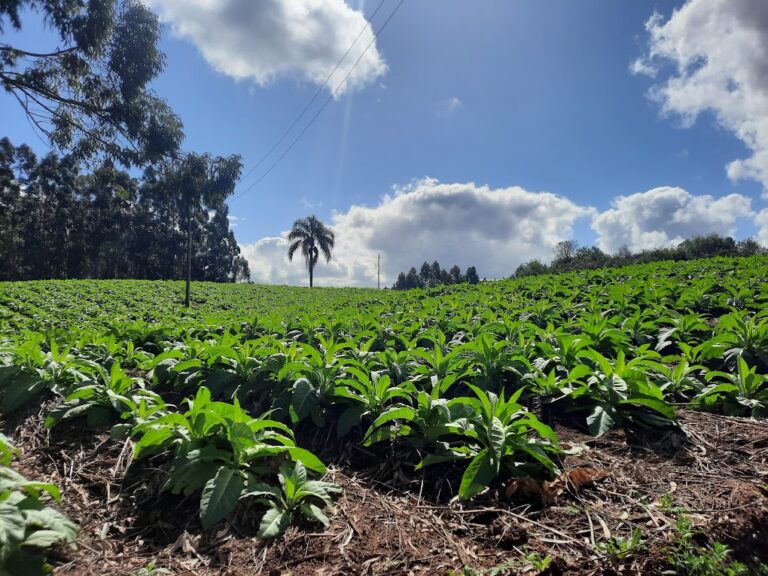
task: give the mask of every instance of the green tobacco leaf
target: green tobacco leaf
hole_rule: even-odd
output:
[[[631,404],[645,406],[663,415],[673,421],[677,419],[677,415],[673,406],[671,406],[662,400],[656,398],[640,397],[633,397],[628,400],[622,401],[621,404]]]
[[[602,436],[604,434],[613,427],[615,426],[619,418],[614,409],[601,406],[596,406],[587,418],[587,422],[590,433],[596,437]]]
[[[0,563],[8,558],[13,551],[23,540],[25,536],[25,521],[21,511],[15,506],[4,502],[0,502]]]
[[[52,483],[28,480],[21,474],[10,468],[4,467],[0,467],[0,491],[24,490],[22,491],[30,492],[36,496],[41,492],[47,492],[54,500],[59,501],[61,498],[60,490]]]
[[[497,470],[492,463],[490,455],[486,449],[482,449],[470,463],[463,474],[459,490],[459,496],[463,499],[468,499],[485,489],[497,475]]]
[[[265,514],[261,521],[257,536],[262,539],[270,539],[279,536],[289,526],[292,519],[290,513],[284,510],[276,508],[270,508]]]
[[[169,477],[161,489],[168,490],[175,494],[183,493],[189,495],[201,488],[207,483],[209,479],[213,478],[221,465],[221,461],[226,455],[209,444],[202,448],[185,451],[178,454],[172,462],[169,472]]]
[[[352,428],[360,424],[362,415],[366,409],[362,406],[354,406],[346,409],[339,418],[336,429],[338,438],[342,438],[348,434]]]
[[[305,467],[320,474],[325,474],[327,470],[325,466],[320,459],[311,452],[305,449],[297,447],[288,447],[284,450],[288,452],[293,460],[301,462]]]
[[[500,419],[494,416],[491,420],[490,426],[487,431],[487,435],[489,443],[489,448],[493,450],[492,455],[493,460],[498,463],[504,455],[506,436],[505,429]]]
[[[1,408],[3,412],[11,412],[16,410],[44,392],[48,387],[47,382],[34,375],[19,373],[3,391]]]
[[[292,405],[299,418],[303,419],[310,415],[317,404],[317,396],[309,381],[304,378],[301,378],[295,382],[293,389]]]
[[[331,524],[328,518],[322,511],[320,508],[313,504],[301,504],[300,509],[304,516],[308,518],[316,521],[322,524],[326,528]]]
[[[388,422],[399,420],[409,421],[413,420],[416,415],[416,411],[414,408],[406,406],[398,406],[389,409],[384,412],[375,420],[371,426],[372,430]]]
[[[209,528],[221,520],[229,516],[233,512],[242,493],[245,481],[242,473],[228,466],[221,466],[213,478],[206,483],[202,493],[200,505],[200,517],[203,528]]]
[[[47,507],[39,510],[33,509],[22,511],[28,526],[34,526],[44,528],[33,533],[24,540],[24,545],[32,545],[42,547],[46,547],[52,545],[43,543],[54,537],[53,543],[61,541],[73,543],[77,536],[78,527],[68,517],[55,509]]]
[[[559,440],[557,436],[550,426],[547,425],[538,420],[533,414],[529,414],[520,422],[523,422],[538,433],[543,438],[550,441],[556,448],[559,444]]]
[[[0,576],[49,576],[53,571],[51,567],[45,562],[45,558],[41,554],[29,552],[23,549],[15,549],[4,562],[0,563]]]
[[[134,458],[138,459],[148,453],[155,453],[164,450],[168,442],[173,438],[174,432],[172,427],[169,426],[150,428],[149,427],[134,447]]]

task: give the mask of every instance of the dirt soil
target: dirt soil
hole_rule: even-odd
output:
[[[408,466],[398,466],[396,454],[364,466],[339,462],[329,468],[329,478],[344,489],[330,513],[331,527],[323,533],[310,526],[292,527],[276,541],[264,542],[254,537],[262,509],[244,506],[216,529],[203,531],[197,519],[198,499],[156,494],[163,477],[160,461],[132,462],[132,445],[74,427],[52,433],[41,426],[46,408],[4,426],[23,452],[16,465],[27,477],[55,482],[63,491],[62,509],[82,527],[76,551],[61,548],[51,559],[58,575],[135,575],[152,560],[169,575],[336,575],[461,574],[463,565],[478,569],[504,566],[487,574],[537,574],[530,557],[534,553],[554,559],[543,574],[660,574],[668,567],[664,560],[675,535],[675,514],[685,513],[702,532],[701,542],[720,540],[733,549],[735,558],[746,560],[757,557],[768,564],[768,423],[694,412],[679,413],[684,436],[675,433],[639,435],[618,430],[596,439],[564,426],[555,427],[563,445],[572,453],[564,458],[561,480],[545,486],[531,480],[498,487],[465,504],[451,498],[450,484],[440,489],[440,478],[415,472]],[[606,553],[599,543],[630,535],[635,528],[641,528],[644,547],[621,559]]]

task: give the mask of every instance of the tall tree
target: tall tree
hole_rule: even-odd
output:
[[[426,260],[422,265],[420,271],[419,276],[422,286],[425,287],[429,286],[431,282],[432,273],[432,269],[429,263]]]
[[[460,267],[458,265],[454,265],[449,272],[451,279],[452,283],[457,284],[463,282],[463,278],[462,276]]]
[[[479,277],[476,270],[475,266],[469,266],[466,271],[466,281],[470,284],[479,284]]]
[[[420,277],[417,272],[415,267],[411,267],[406,277],[406,288],[411,289],[420,288]]]
[[[141,165],[158,160],[176,151],[183,137],[181,122],[164,101],[156,96],[147,86],[163,71],[165,57],[157,48],[161,27],[156,16],[139,0],[1,0],[0,5],[0,86],[14,96],[31,122],[59,148],[69,150],[77,161],[100,155],[115,159],[125,165]],[[54,48],[10,45],[1,41],[7,26],[17,31],[23,30],[25,19],[37,13],[56,36],[58,43]]]
[[[147,169],[140,180],[106,162],[87,173],[81,173],[81,165],[71,157],[50,153],[38,160],[27,145],[16,147],[6,138],[1,138],[0,146],[0,280],[20,280],[50,278],[135,278],[166,279],[184,277],[186,261],[186,234],[185,205],[179,192],[175,173],[160,166]],[[227,205],[223,203],[217,207],[204,209],[200,204],[192,211],[193,277],[210,281],[229,282],[249,279],[249,271],[229,224]]]
[[[183,222],[185,229],[185,282],[185,306],[189,307],[191,290],[193,227],[194,221],[203,210],[220,210],[228,196],[232,194],[242,169],[241,157],[237,155],[226,157],[213,157],[209,154],[189,153],[166,164],[162,169],[160,181],[161,187],[179,202],[179,211],[183,216]]]
[[[574,240],[565,240],[559,242],[553,249],[553,253],[554,257],[553,262],[563,264],[570,262],[574,257],[579,244]]]
[[[296,220],[288,237],[290,244],[287,257],[292,261],[294,255],[300,248],[309,272],[309,286],[313,288],[313,275],[315,266],[318,261],[321,252],[328,263],[331,258],[331,254],[335,244],[335,236],[332,230],[313,215],[306,218]]]
[[[442,270],[439,263],[436,259],[431,265],[430,275],[431,279],[431,284],[434,285],[441,283],[442,279]]]

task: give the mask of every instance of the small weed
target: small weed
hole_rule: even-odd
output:
[[[459,571],[449,571],[449,576],[500,576],[512,573],[516,573],[519,566],[519,560],[510,560],[493,567],[485,569],[476,569],[469,566],[465,566]],[[524,554],[524,558],[527,563],[522,571],[525,573],[540,574],[548,568],[552,560],[550,556],[542,556],[536,552]]]
[[[141,568],[134,573],[134,576],[157,576],[167,574],[171,574],[171,571],[167,569],[158,567],[156,565],[156,560],[152,560],[145,566]]]
[[[528,563],[533,569],[536,573],[540,573],[547,570],[552,561],[552,557],[548,556],[542,556],[536,552],[532,552],[525,555],[525,559]]]
[[[622,560],[631,554],[644,549],[645,545],[639,528],[635,528],[630,537],[614,537],[608,540],[596,543],[596,546],[599,552],[615,560]]]
[[[669,575],[692,576],[748,576],[755,573],[742,563],[730,559],[731,550],[724,544],[716,542],[710,547],[700,547],[693,541],[696,531],[688,518],[681,515],[677,520],[676,525],[678,537],[668,557],[668,561],[672,568],[664,573]]]
[[[665,514],[675,517],[682,513],[683,509],[679,506],[675,505],[674,501],[669,493],[664,493],[659,500],[659,509]]]

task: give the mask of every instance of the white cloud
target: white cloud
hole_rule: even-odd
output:
[[[754,221],[756,226],[758,230],[758,234],[757,241],[763,246],[768,247],[768,208],[762,210],[755,215]]]
[[[768,197],[768,56],[768,2],[764,0],[689,0],[674,12],[667,22],[657,13],[646,24],[650,39],[649,53],[630,67],[635,72],[660,77],[664,64],[674,64],[674,71],[651,90],[651,96],[661,104],[663,113],[679,114],[688,126],[704,111],[713,112],[719,124],[739,138],[751,150],[751,157],[731,161],[727,166],[727,174],[732,180],[753,179],[763,183],[764,195]]]
[[[681,188],[673,187],[660,187],[651,190],[614,199],[612,208],[595,215],[592,222],[592,227],[598,235],[597,244],[604,251],[612,253],[625,246],[634,251],[674,245],[690,237],[712,233],[723,235],[733,235],[736,231],[736,221],[740,218],[749,218],[754,216],[751,206],[751,199],[738,194],[731,194],[718,199],[705,195],[694,195]]]
[[[438,116],[448,117],[452,115],[463,107],[463,101],[459,98],[455,96],[439,102],[437,112]]]
[[[174,33],[193,42],[213,69],[239,80],[250,79],[262,86],[282,76],[295,76],[319,85],[323,83],[358,35],[364,31],[329,82],[331,92],[338,87],[373,38],[373,30],[362,12],[353,9],[341,0],[147,0],[158,11],[163,21],[170,22]],[[387,66],[374,43],[362,58],[338,94],[371,83],[386,72]]]
[[[444,184],[432,179],[423,179],[383,197],[375,207],[352,206],[346,212],[334,213],[331,223],[338,241],[330,264],[321,261],[316,270],[317,285],[330,286],[375,286],[377,253],[382,257],[382,285],[391,285],[399,272],[437,259],[446,269],[457,263],[463,269],[474,264],[482,278],[505,277],[510,275],[520,263],[534,258],[549,259],[556,242],[571,237],[574,221],[593,214],[593,209],[580,206],[563,197],[544,192],[530,192],[518,187],[495,189],[470,183]],[[265,238],[241,247],[244,256],[248,259],[254,282],[307,284],[307,275],[302,258],[287,262],[287,232],[278,237]]]

